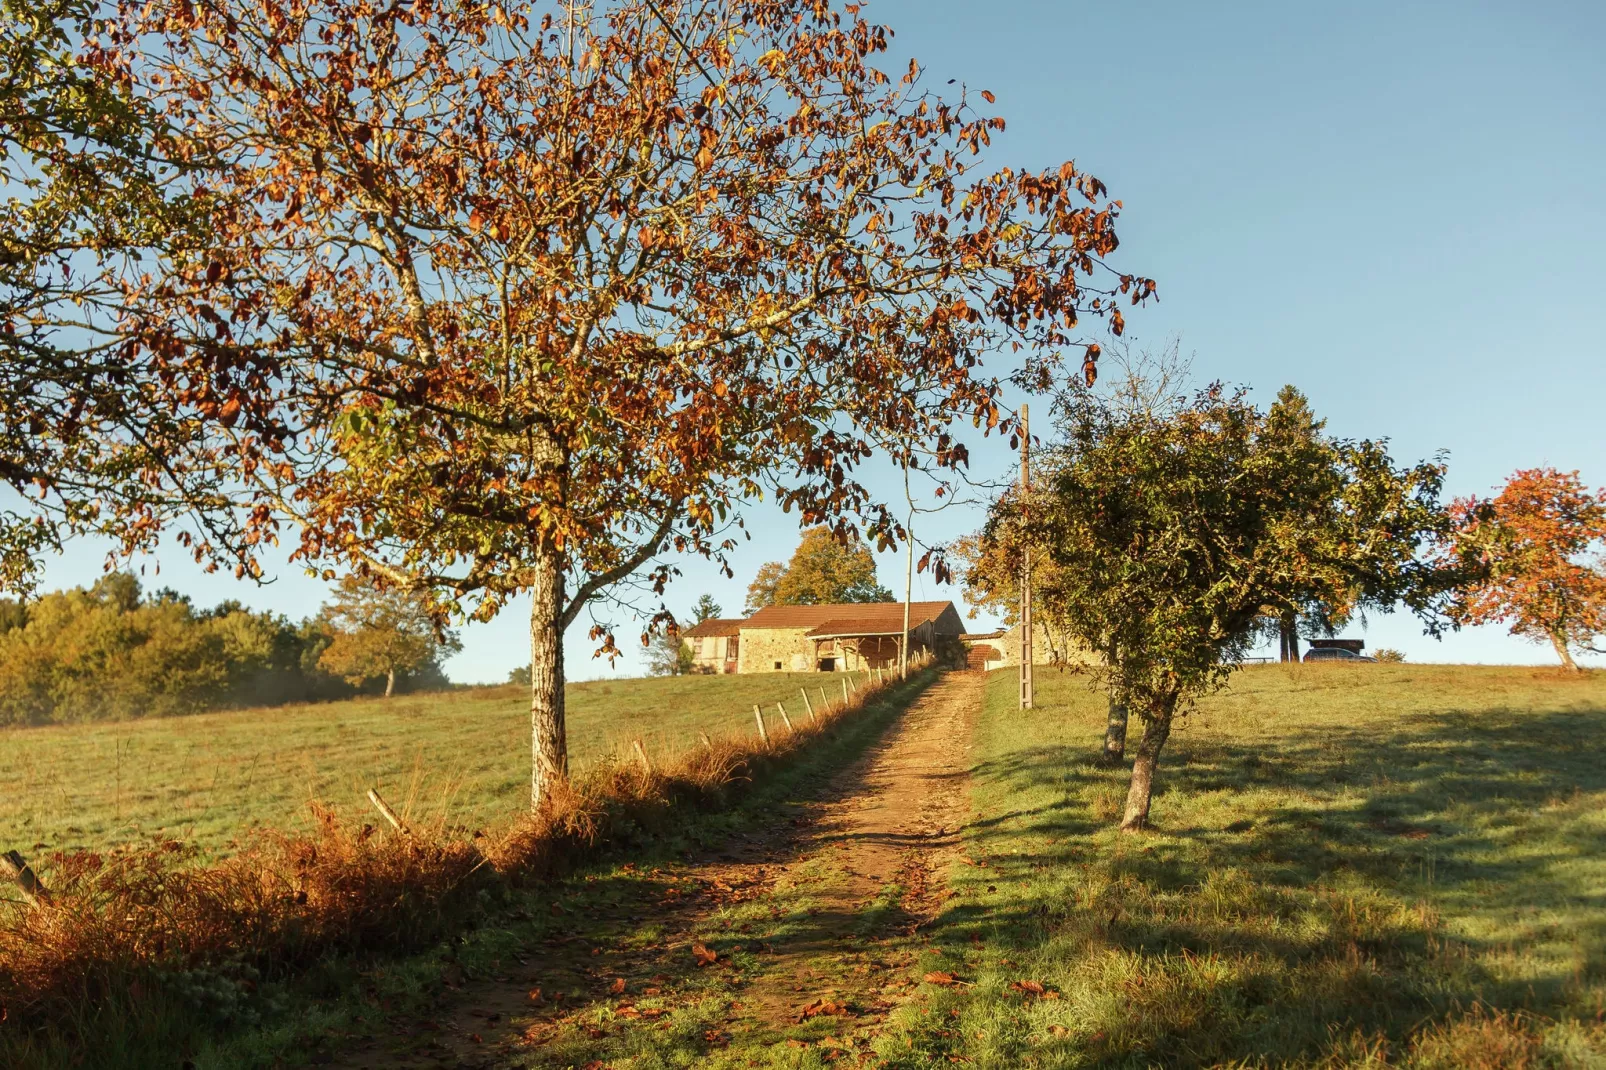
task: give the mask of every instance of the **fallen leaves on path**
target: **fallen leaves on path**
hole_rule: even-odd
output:
[[[945,986],[964,984],[954,973],[942,971],[931,971],[924,975],[923,980],[927,983]]]

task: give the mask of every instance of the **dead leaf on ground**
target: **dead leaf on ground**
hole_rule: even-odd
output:
[[[1049,1026],[1049,1032],[1056,1037],[1064,1037],[1068,1035],[1070,1031],[1067,1027],[1057,1024],[1053,1024]]]
[[[939,971],[932,971],[925,974],[923,980],[928,983],[945,986],[949,986],[961,983],[958,977],[951,972]]]
[[[808,1004],[802,1008],[797,1018],[797,1022],[802,1022],[818,1016],[831,1015],[846,1015],[851,1013],[846,1005],[822,998]]]
[[[730,1034],[718,1029],[710,1029],[705,1031],[704,1038],[706,1044],[712,1048],[725,1048],[730,1044]]]
[[[609,987],[609,992],[616,995],[624,993],[626,989],[626,981],[621,977],[617,977]]]
[[[705,967],[714,963],[718,960],[718,953],[708,948],[703,943],[693,943],[691,950],[698,967]]]
[[[1021,993],[1039,996],[1043,996],[1046,990],[1042,983],[1034,980],[1016,980],[1009,985],[1010,989]]]
[[[537,987],[530,990],[528,994],[528,1001],[538,1005],[544,1002],[543,996],[541,988]]]

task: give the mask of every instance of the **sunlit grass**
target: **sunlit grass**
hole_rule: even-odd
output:
[[[500,823],[528,802],[529,751],[528,691],[514,686],[128,722],[0,730],[0,847],[32,852],[79,847],[100,850],[158,835],[191,840],[210,853],[220,851],[254,827],[300,828],[309,820],[307,803],[315,799],[343,811],[366,807],[365,792],[374,786],[413,820],[477,827]],[[567,692],[569,743],[577,767],[629,749],[630,739],[641,738],[650,754],[661,756],[697,744],[699,731],[714,737],[754,733],[752,705],[763,703],[772,722],[780,700],[794,718],[805,717],[797,689],[807,683],[816,702],[820,685],[840,690],[840,677],[815,674],[760,674],[594,682],[571,685]]]
[[[928,1066],[951,1059],[986,1067],[1307,1066],[1529,1067],[1599,1066],[1606,1054],[1606,674],[1573,680],[1549,670],[1404,665],[1266,667],[1246,671],[1175,733],[1162,759],[1152,833],[1131,838],[1114,832],[1126,776],[1092,764],[1104,722],[1104,703],[1075,678],[1045,674],[1034,713],[1014,710],[1015,680],[997,673],[980,726],[969,861],[955,868],[952,899],[933,935],[944,962],[974,988],[934,988],[903,1011],[879,1048],[890,1066]],[[1009,988],[1023,979],[1043,983],[1050,999]]]

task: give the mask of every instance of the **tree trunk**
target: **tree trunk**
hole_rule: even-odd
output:
[[[530,625],[532,760],[531,798],[532,811],[539,809],[551,786],[566,779],[568,774],[564,690],[563,637],[559,623],[564,597],[564,574],[557,554],[550,554],[538,561],[531,590],[532,604]]]
[[[1300,656],[1295,614],[1292,610],[1286,610],[1280,618],[1280,629],[1282,640],[1282,660],[1286,662],[1296,662],[1300,661]]]
[[[1161,750],[1168,737],[1175,706],[1175,697],[1156,705],[1145,719],[1145,731],[1136,752],[1125,813],[1120,828],[1122,832],[1135,832],[1147,827],[1155,772]]]
[[[1112,691],[1109,697],[1107,728],[1100,763],[1106,766],[1115,766],[1123,761],[1129,718],[1127,705]]]
[[[1571,656],[1565,636],[1559,633],[1552,633],[1550,637],[1554,647],[1561,661],[1564,671],[1577,672],[1581,671]]]
[[[396,676],[396,671],[393,667],[387,670],[386,683],[384,694],[386,698],[392,697],[394,691]]]
[[[1108,714],[1106,734],[1099,764],[1106,766],[1114,766],[1123,762],[1128,725],[1128,707],[1112,680],[1108,693]],[[1105,653],[1108,671],[1114,676],[1118,659],[1118,646],[1113,641]]]

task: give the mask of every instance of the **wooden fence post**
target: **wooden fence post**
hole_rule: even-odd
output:
[[[632,741],[632,748],[645,773],[650,777],[654,771],[651,763],[641,739],[637,738]]]
[[[407,828],[377,791],[371,788],[367,794],[369,800],[379,812],[396,830],[404,835],[410,834]]]
[[[818,723],[818,719],[805,688],[800,688],[800,694],[804,702],[811,721],[811,723]]]
[[[850,696],[848,678],[844,676],[842,683],[844,709],[846,709],[850,703]]]
[[[821,685],[820,692],[820,708],[827,713],[831,713],[831,700],[825,697],[825,688]]]
[[[47,904],[51,901],[51,895],[18,851],[11,850],[0,855],[0,870],[6,873],[18,886],[26,900],[35,907]]]
[[[769,738],[767,730],[762,714],[760,706],[755,704],[754,709],[758,732],[766,747],[769,743]]]
[[[777,705],[781,717],[789,733],[795,732],[795,730],[784,708],[784,705],[778,702]]]

